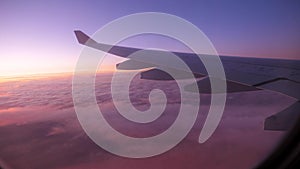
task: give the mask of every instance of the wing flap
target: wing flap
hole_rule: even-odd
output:
[[[294,103],[294,104],[278,113],[271,116],[267,118],[266,119],[264,123],[264,129],[266,130],[270,130],[279,131],[291,129],[298,119],[300,114],[299,109],[300,111],[300,102],[298,101]]]
[[[147,63],[134,60],[128,60],[123,62],[122,62],[116,65],[116,68],[119,70],[136,70],[155,67],[157,66],[149,63]]]
[[[174,79],[171,75],[166,72],[162,70],[158,69],[154,68],[156,69],[153,69],[141,72],[141,79],[154,80],[174,80]],[[189,79],[191,75],[184,71],[173,69],[169,72],[176,73],[177,79],[177,80],[182,79]],[[193,74],[195,78],[200,78],[205,76],[206,75],[197,74]]]
[[[235,82],[228,80],[226,80],[227,86],[227,93],[242,92],[250,91],[261,90],[261,89],[251,86],[250,86],[243,84]],[[205,94],[211,94],[211,88],[210,81],[209,77],[205,77],[207,78],[202,79],[198,81],[197,80],[198,90],[199,92]],[[195,92],[192,87],[194,85],[188,85],[184,87],[186,91]],[[214,94],[219,93],[221,93],[222,90],[219,90],[217,88]],[[215,82],[223,80],[221,79],[214,79],[217,81]]]
[[[266,89],[282,93],[289,96],[293,97],[299,100],[300,100],[300,84],[299,82],[284,78],[278,78],[274,79],[269,82],[263,83],[254,86],[257,86],[263,89]]]

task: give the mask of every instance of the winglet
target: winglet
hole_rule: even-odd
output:
[[[74,32],[79,43],[85,45],[87,45],[87,43],[97,43],[97,42],[81,31],[79,30],[75,30]]]

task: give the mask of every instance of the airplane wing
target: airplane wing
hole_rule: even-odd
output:
[[[227,93],[260,90],[264,89],[282,93],[296,99],[295,103],[289,107],[269,117],[265,120],[264,127],[265,130],[286,130],[290,128],[300,115],[300,64],[300,60],[267,59],[265,58],[250,58],[226,56],[220,56],[226,76],[227,88]],[[117,65],[117,69],[135,70],[147,68],[152,68],[149,70],[141,72],[141,79],[164,80],[172,80],[172,77],[166,73],[154,67],[165,66],[143,59],[135,58],[131,59]],[[210,93],[210,86],[209,77],[203,64],[196,54],[190,53],[172,52],[188,65],[194,74],[195,78],[206,77],[199,80],[197,83],[200,93]],[[82,32],[80,31],[75,31],[76,36],[79,43],[102,51],[108,51],[108,53],[121,57],[127,58],[132,54],[143,49],[119,46],[114,46],[97,42]],[[183,79],[185,77],[184,71],[174,65],[168,65],[168,69],[172,69],[178,71]],[[153,50],[148,52],[150,56],[158,56],[166,51],[157,51]],[[208,55],[200,55],[203,57],[211,57]],[[185,90],[191,90],[187,85]]]

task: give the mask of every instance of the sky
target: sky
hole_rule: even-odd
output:
[[[0,19],[1,23],[0,34],[0,76],[11,76],[32,74],[72,72],[82,48],[82,46],[77,43],[73,31],[79,29],[91,35],[104,25],[120,17],[131,14],[141,12],[162,12],[176,15],[191,22],[204,32],[214,45],[217,51],[221,55],[293,59],[300,59],[300,2],[296,0],[282,1],[265,1],[255,0],[246,2],[227,0],[221,1],[211,0],[193,1],[189,0],[181,1],[177,1],[167,0],[163,1],[155,0],[151,1],[137,0],[107,0],[95,1],[91,0],[83,1],[44,1],[30,0],[26,1],[8,0],[2,0],[0,3]],[[143,47],[143,43],[139,43],[138,40],[127,44],[128,46]]]

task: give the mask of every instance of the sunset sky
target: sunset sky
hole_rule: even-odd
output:
[[[259,164],[274,151],[286,136],[287,131],[274,131],[264,130],[271,124],[286,124],[285,117],[292,119],[292,111],[298,106],[297,97],[299,74],[297,67],[300,63],[300,0],[276,1],[251,0],[246,2],[239,0],[98,0],[0,0],[0,150],[0,168],[76,169],[89,168],[124,169],[195,168],[199,166],[212,169],[251,168]],[[291,61],[273,62],[266,66],[268,59],[256,63],[249,58],[232,65],[232,57],[224,61],[225,71],[204,71],[208,76],[202,79],[202,71],[195,72],[195,79],[184,79],[186,74],[191,75],[183,67],[172,64],[166,66],[165,71],[170,70],[170,75],[176,75],[172,81],[157,69],[150,69],[129,78],[132,72],[122,76],[115,76],[111,72],[100,73],[95,76],[88,75],[94,66],[83,69],[95,61],[86,56],[79,71],[86,70],[73,76],[76,63],[84,46],[79,44],[73,30],[80,30],[91,36],[105,25],[121,17],[142,12],[162,12],[178,16],[197,26],[210,40],[220,55],[266,58],[295,59]],[[147,34],[132,37],[118,44],[138,48],[158,48],[167,50],[184,51],[187,47],[171,38]],[[131,158],[118,154],[114,154],[113,150],[139,154],[159,148],[152,145],[159,143],[167,148],[177,135],[182,138],[172,149],[150,158]],[[110,55],[101,68],[105,71],[112,71],[117,63],[124,59]],[[141,144],[133,144],[128,138],[142,141],[149,137],[154,138],[151,144],[145,146]],[[113,146],[109,150],[94,139],[91,134],[98,133],[102,143]],[[205,143],[201,142],[201,133],[210,133],[214,132]],[[153,121],[144,121],[143,114],[149,115],[156,110]],[[192,67],[201,68],[192,57],[186,57]],[[133,121],[127,115],[138,114],[138,118]],[[210,58],[209,61],[201,67],[211,66]],[[181,131],[189,130],[183,138]],[[150,78],[158,73],[157,80]],[[228,79],[218,78],[225,74]],[[168,131],[175,134],[168,137]],[[119,33],[125,29],[120,26]],[[221,89],[228,89],[225,94]],[[288,114],[281,118],[284,113]]]
[[[91,35],[104,25],[117,18],[130,14],[141,12],[161,12],[173,14],[183,18],[191,22],[197,26],[205,33],[215,46],[219,54],[228,55],[262,57],[296,59],[300,59],[300,1],[278,1],[268,2],[259,0],[246,2],[234,1],[188,1],[177,2],[169,0],[163,1],[156,0],[152,1],[132,0],[120,1],[112,0],[90,1],[41,1],[29,0],[27,1],[5,0],[0,1],[0,19],[1,23],[0,34],[0,76],[6,76],[48,73],[72,72],[82,48],[77,42],[73,33],[74,29],[79,29]],[[143,47],[143,43],[137,43],[135,42],[126,44],[129,46]]]

